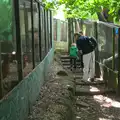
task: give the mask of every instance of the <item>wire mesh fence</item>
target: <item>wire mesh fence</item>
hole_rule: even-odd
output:
[[[68,33],[68,23],[65,21],[64,21],[57,19],[54,18],[54,40],[57,41],[62,41],[67,42],[67,39],[68,35],[67,37]]]
[[[87,20],[78,19],[74,19],[70,18],[69,20],[68,18],[68,50],[72,42],[74,42],[73,34],[82,30],[84,35],[95,38],[98,44],[97,48],[95,50],[96,69],[96,76],[101,77],[104,79],[107,84],[108,87],[117,89],[119,82],[119,77],[118,77],[120,72],[119,68],[120,60],[119,55],[120,57],[119,49],[120,47],[118,39],[120,38],[119,33],[119,26],[109,23],[99,22]]]
[[[68,22],[57,19],[54,18],[53,25],[54,31],[53,29],[54,34],[54,38],[55,50],[58,51],[68,52]]]
[[[16,0],[8,0],[8,2],[4,1],[0,3],[0,11],[3,11],[7,14],[1,14],[1,19],[0,26],[2,26],[0,30],[0,53],[1,57],[0,68],[0,98],[6,94],[25,77],[41,62],[50,50],[52,47],[52,11],[50,10],[46,10],[44,5],[42,3],[34,1],[35,0],[23,0],[25,1],[20,0],[14,1]],[[8,18],[9,15],[9,20]]]
[[[98,74],[107,82],[107,86],[111,88],[115,88],[116,89],[119,83],[119,76],[118,78],[119,72],[119,62],[120,64],[119,55],[119,48],[120,48],[118,40],[119,38],[119,26],[113,25],[115,24],[110,24],[102,22],[91,21],[87,20],[79,20],[79,25],[82,30],[83,30],[84,35],[88,36],[92,36],[92,37],[96,38],[96,40],[98,44],[98,46],[95,51],[96,53],[96,72],[98,68],[100,69]]]

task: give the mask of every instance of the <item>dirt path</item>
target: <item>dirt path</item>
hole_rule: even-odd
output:
[[[86,91],[97,91],[101,92],[102,91],[107,90],[104,84],[100,85],[77,85],[76,87],[76,95],[78,95],[77,93],[80,93],[79,96],[76,96],[75,98],[76,102],[74,108],[75,106],[75,113],[76,117],[75,120],[120,120],[120,98],[116,97],[116,95],[115,94],[111,95],[110,94],[100,95],[93,95],[91,96],[85,95]],[[81,82],[82,74],[78,73],[76,74],[75,72],[76,75],[75,76],[80,78],[78,79],[76,79],[76,83],[80,83]],[[62,61],[65,61],[63,62],[63,66],[66,60],[67,61],[64,57],[66,57],[63,55]],[[81,94],[82,92],[82,96]],[[98,83],[98,80],[97,81]]]
[[[117,99],[113,96],[106,96],[100,95],[97,95],[93,96],[82,96],[76,97],[76,120],[120,120],[120,104],[119,102],[114,99]],[[81,105],[82,103],[83,105],[83,106]]]
[[[28,120],[73,120],[74,115],[73,104],[74,99],[73,95],[73,91],[68,90],[68,87],[72,87],[70,88],[74,89],[74,86],[72,80],[69,76],[66,76],[62,77],[57,75],[56,73],[61,70],[63,70],[63,69],[58,63],[54,61],[54,62],[51,66],[49,70],[47,81],[43,87],[40,93],[39,99],[37,100],[35,105],[34,105],[31,113],[28,118]]]
[[[120,100],[116,95],[112,93],[113,94],[98,95],[94,95],[90,96],[88,95],[76,96],[76,107],[75,105],[76,111],[76,120],[120,120],[120,104],[119,100]],[[103,89],[104,91],[105,87],[104,85],[93,85],[89,87],[93,89],[91,90],[98,90]],[[81,88],[85,86],[80,86]]]
[[[119,98],[118,98],[113,95],[108,95],[102,96],[104,95],[85,96],[74,96],[73,90],[71,93],[68,89],[68,86],[72,86],[70,87],[73,88],[74,91],[74,85],[73,78],[66,76],[60,77],[56,75],[57,72],[64,69],[58,63],[54,61],[49,70],[48,76],[48,80],[43,87],[41,91],[41,93],[38,100],[36,102],[35,107],[34,105],[31,113],[28,118],[28,120],[120,120],[120,103],[118,102]],[[73,76],[75,75],[71,73],[68,75]]]

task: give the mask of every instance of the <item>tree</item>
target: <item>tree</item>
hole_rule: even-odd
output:
[[[120,15],[119,16],[120,12],[120,1],[118,0],[55,0],[51,2],[46,2],[48,1],[44,0],[44,3],[47,5],[45,6],[53,9],[57,9],[60,5],[65,5],[65,7],[64,11],[67,18],[69,18],[73,17],[87,19],[85,18],[90,19],[99,19],[100,21],[109,22],[113,22],[113,19],[118,20]]]

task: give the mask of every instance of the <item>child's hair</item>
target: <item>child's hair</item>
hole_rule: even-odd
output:
[[[82,29],[79,33],[80,35],[84,33],[83,32]]]
[[[76,36],[80,36],[80,33],[74,33],[74,38]]]
[[[72,43],[71,46],[76,46],[76,43]]]

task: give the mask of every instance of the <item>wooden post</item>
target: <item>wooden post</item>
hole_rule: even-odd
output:
[[[19,0],[14,0],[14,6],[15,10],[14,11],[15,15],[15,19],[16,33],[16,41],[17,51],[16,49],[17,53],[16,51],[17,62],[18,61],[17,66],[18,68],[17,67],[18,71],[18,78],[20,82],[23,78],[23,68],[22,59],[23,61],[22,56],[22,47],[21,42],[20,27],[20,21],[19,6]]]
[[[68,52],[69,52],[71,44],[71,18],[69,18],[68,21]]]
[[[3,96],[2,91],[3,90],[2,87],[2,67],[1,60],[2,62],[1,55],[1,41],[0,44],[0,100]]]
[[[24,14],[25,28],[25,45],[26,43],[25,47],[27,47],[25,49],[28,55],[29,49],[29,41],[28,36],[29,38],[28,33],[28,10],[27,12],[25,1],[24,3]]]
[[[112,50],[113,54],[112,67],[113,70],[115,70],[115,28],[112,28],[113,30],[112,38],[112,42],[113,46],[112,45],[113,48],[113,52]]]
[[[52,11],[50,9],[50,40],[51,48],[53,47],[53,43],[52,45],[53,41],[53,22]]]
[[[120,97],[120,66],[119,68],[120,64],[120,27],[118,30],[118,89],[117,93]]]
[[[97,46],[95,53],[95,74],[97,78],[100,78],[100,67],[98,63],[99,55],[98,47]],[[97,42],[98,44],[98,35],[97,26],[97,22],[94,22],[94,35]]]
[[[32,35],[32,47],[31,45],[32,49],[32,58],[33,66],[33,70],[35,67],[35,48],[34,35],[34,20],[33,16],[34,18],[33,13],[33,0],[31,0],[31,25],[32,31],[31,29]]]
[[[42,43],[41,42],[42,38],[41,29],[42,31],[41,22],[41,18],[42,20],[41,15],[42,10],[41,12],[41,6],[39,2],[38,4],[38,8],[39,16],[38,14],[39,18],[39,51],[40,61],[42,61],[42,51],[41,53],[42,49],[41,47]]]
[[[45,42],[45,53],[44,58],[46,56],[47,52],[47,31],[46,33],[47,29],[46,27],[47,25],[47,21],[46,17],[47,13],[46,15],[46,10],[44,6],[44,36],[45,40],[44,38]]]

